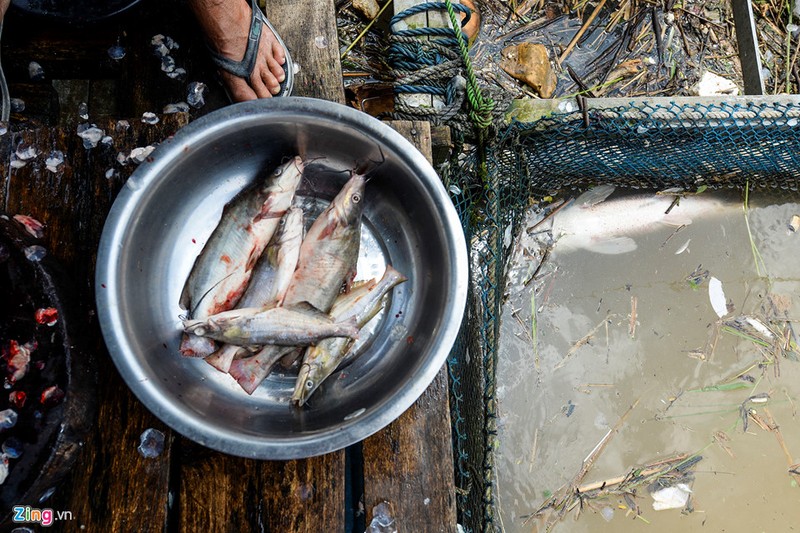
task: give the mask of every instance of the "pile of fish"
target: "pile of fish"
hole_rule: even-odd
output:
[[[292,403],[301,407],[318,387],[348,356],[357,352],[359,331],[381,311],[388,293],[407,278],[388,264],[382,279],[353,282],[360,247],[365,175],[354,172],[325,210],[316,217],[304,237],[304,211],[295,205],[295,194],[305,170],[305,162],[298,155],[279,167],[255,187],[244,190],[225,206],[220,220],[195,262],[183,289],[180,304],[187,312],[180,352],[186,356],[202,357],[217,369],[230,375],[251,395],[278,363],[287,368],[302,357]]]

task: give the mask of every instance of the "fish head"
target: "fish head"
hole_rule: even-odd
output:
[[[359,221],[364,208],[364,190],[367,181],[365,175],[354,173],[351,177],[345,184],[332,202],[332,208],[337,219],[345,226],[351,226]]]
[[[304,362],[301,366],[299,370],[295,387],[292,398],[292,402],[299,407],[303,405],[318,387],[322,380],[320,375],[321,371],[321,365],[317,363],[310,363]]]
[[[215,320],[209,318],[204,320],[184,320],[184,332],[197,336],[208,336],[216,332],[220,331],[221,327]]]
[[[305,166],[305,162],[298,155],[278,166],[273,172],[270,179],[266,181],[269,186],[281,191],[294,191],[299,184],[302,177]]]

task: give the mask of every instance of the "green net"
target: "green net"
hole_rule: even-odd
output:
[[[691,191],[703,187],[763,187],[797,190],[800,178],[800,96],[760,97],[557,100],[532,100],[513,103],[508,112],[509,125],[468,149],[454,151],[454,159],[440,170],[462,220],[470,251],[470,293],[463,328],[448,362],[451,385],[451,402],[459,521],[467,532],[491,532],[500,530],[495,498],[494,452],[497,445],[496,383],[495,379],[501,307],[505,288],[505,272],[516,232],[526,208],[544,196],[605,183],[629,187],[662,189],[676,187]]]

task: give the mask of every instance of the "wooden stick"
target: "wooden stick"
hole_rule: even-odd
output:
[[[553,370],[556,370],[562,367],[577,350],[588,342],[595,334],[613,315],[609,313],[603,320],[603,321],[598,324],[588,333],[573,345],[572,347],[560,362],[554,366]]]
[[[607,0],[600,0],[600,1],[587,20],[569,43],[567,47],[560,57],[558,58],[557,63],[560,66],[576,45],[579,40],[588,29],[598,15],[600,10],[605,4]]]

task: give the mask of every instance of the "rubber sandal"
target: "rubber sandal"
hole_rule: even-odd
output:
[[[264,24],[273,33],[277,41],[282,48],[286,59],[282,66],[285,74],[285,79],[280,85],[280,92],[276,96],[290,96],[293,88],[293,63],[288,49],[282,39],[258,6],[256,0],[251,0],[252,18],[247,47],[242,60],[235,61],[223,56],[209,47],[210,56],[215,65],[233,75],[244,79],[249,83],[256,62],[259,43]],[[223,83],[228,99],[232,100],[226,85]]]

